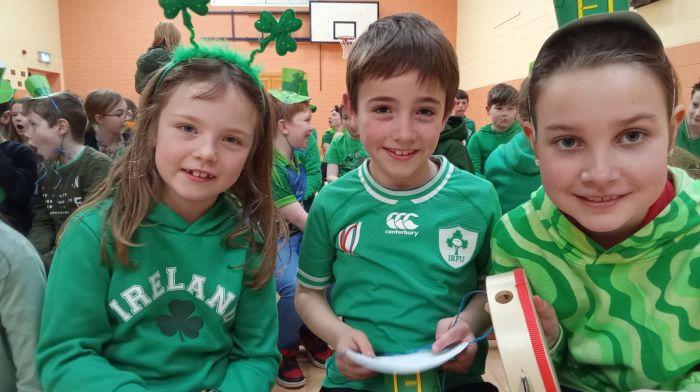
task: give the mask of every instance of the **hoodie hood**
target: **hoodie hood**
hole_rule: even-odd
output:
[[[528,139],[524,132],[517,133],[512,140],[501,147],[503,150],[503,155],[505,165],[514,171],[526,175],[535,175],[539,174],[539,168],[535,163],[535,156]]]
[[[448,119],[444,129],[440,135],[439,142],[443,142],[449,140],[454,140],[463,141],[468,138],[468,130],[467,130],[465,118],[460,116],[450,116]]]
[[[196,221],[190,224],[178,214],[163,203],[155,203],[151,211],[143,222],[147,225],[152,224],[158,225],[161,230],[179,234],[185,236],[200,236],[221,235],[230,232],[238,218],[239,213],[231,199],[222,194],[218,198],[214,205],[201,217]]]

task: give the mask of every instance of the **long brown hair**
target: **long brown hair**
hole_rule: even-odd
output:
[[[175,48],[179,44],[181,39],[181,35],[176,26],[170,22],[164,21],[157,24],[154,30],[154,38],[151,47],[160,46],[164,46],[171,53]]]
[[[232,196],[236,205],[240,207],[236,226],[226,237],[224,246],[233,247],[243,243],[261,256],[261,263],[254,270],[254,278],[250,283],[252,287],[260,287],[266,283],[274,271],[277,251],[276,241],[284,230],[271,196],[271,173],[273,162],[273,138],[276,128],[269,96],[252,78],[238,67],[217,59],[193,58],[172,68],[162,79],[155,89],[164,69],[159,70],[151,79],[141,95],[139,115],[132,142],[122,157],[117,160],[106,179],[79,210],[93,207],[113,196],[113,202],[105,221],[105,233],[108,227],[113,238],[117,258],[124,266],[130,266],[128,252],[130,247],[139,246],[131,241],[135,233],[159,196],[163,183],[155,164],[155,151],[157,128],[160,115],[175,90],[183,83],[210,82],[212,87],[199,98],[211,99],[222,93],[231,85],[236,86],[255,106],[258,118],[253,145],[240,176],[227,193]],[[106,239],[103,233],[102,244],[103,261],[106,255]]]
[[[88,120],[87,131],[95,131],[96,117],[98,115],[104,115],[114,110],[125,99],[118,92],[107,89],[99,89],[91,92],[86,97],[84,105]]]

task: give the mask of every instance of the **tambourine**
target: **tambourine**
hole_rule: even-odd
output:
[[[486,277],[486,289],[493,326],[508,385],[510,391],[537,392],[560,392],[559,385],[552,364],[528,283],[523,269],[519,268],[513,271],[492,276]]]

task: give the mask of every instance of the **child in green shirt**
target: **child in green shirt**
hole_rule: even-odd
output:
[[[534,131],[530,139],[539,164],[543,187],[538,189],[529,201],[506,214],[493,231],[494,272],[498,273],[524,267],[535,295],[535,304],[562,389],[589,392],[647,390],[700,391],[700,286],[697,273],[700,269],[700,181],[691,179],[683,170],[667,167],[679,123],[683,120],[686,111],[677,104],[677,80],[660,38],[640,15],[629,11],[587,16],[565,25],[550,36],[543,45],[532,68],[528,94]]]
[[[84,144],[84,135],[87,122],[87,117],[80,98],[71,92],[65,91],[59,93],[27,100],[22,107],[28,123],[25,133],[29,145],[35,147],[37,158],[43,161],[39,172],[38,193],[35,199],[35,212],[29,238],[39,252],[48,272],[56,243],[56,235],[67,218],[89,197],[96,186],[106,177],[111,165],[109,157]]]
[[[700,81],[692,87],[691,100],[688,109],[688,113],[686,117],[679,126],[676,141],[677,146],[690,152],[697,157],[700,157]]]
[[[277,131],[274,141],[274,163],[272,175],[272,196],[274,204],[288,224],[290,232],[288,238],[279,238],[275,280],[276,288],[280,298],[277,304],[279,319],[278,347],[282,356],[282,361],[279,366],[276,382],[284,388],[297,388],[305,385],[305,377],[298,363],[299,343],[303,343],[315,366],[323,368],[327,359],[331,354],[328,346],[306,328],[296,311],[294,304],[296,289],[296,276],[298,267],[299,251],[308,214],[304,207],[305,196],[310,192],[306,150],[311,135],[315,132],[311,124],[310,97],[289,90],[271,90],[272,100],[275,107]]]
[[[142,108],[133,140],[108,177],[67,224],[60,241],[46,291],[36,362],[42,384],[46,391],[248,391],[270,392],[278,366],[276,298],[273,276],[279,227],[271,198],[270,176],[273,156],[272,140],[274,129],[271,102],[262,88],[257,71],[251,69],[248,57],[225,49],[200,46],[176,48],[172,61],[155,74],[141,95]]]
[[[367,153],[364,148],[359,138],[359,133],[350,126],[350,120],[346,108],[342,105],[338,108],[341,115],[341,127],[345,130],[342,136],[332,141],[331,145],[326,155],[325,160],[327,164],[327,182],[332,182],[345,174],[361,165],[367,157]]]
[[[518,95],[518,91],[513,87],[503,83],[499,83],[492,88],[488,93],[486,110],[491,119],[491,123],[483,127],[469,139],[467,146],[468,153],[472,161],[474,172],[479,175],[483,175],[484,165],[488,157],[498,146],[507,142],[517,133],[523,130],[515,120],[517,111],[516,108]]]
[[[369,157],[362,165],[324,188],[317,197],[308,217],[300,258],[296,304],[300,315],[307,325],[340,353],[328,360],[322,391],[385,391],[385,378],[354,362],[344,353],[350,350],[370,356],[412,351],[428,345],[435,353],[456,342],[471,341],[482,334],[490,322],[484,310],[485,296],[477,293],[456,318],[455,313],[464,295],[481,287],[490,263],[489,239],[491,228],[501,214],[492,184],[456,168],[445,159],[431,156],[451,110],[459,80],[456,55],[451,44],[433,23],[416,14],[397,14],[379,20],[357,39],[348,59],[347,92],[342,98]],[[485,344],[471,344],[452,361],[436,371],[448,390],[494,391],[495,387],[482,381],[486,350]],[[332,309],[326,300],[325,292],[332,283]],[[458,206],[456,211],[446,210],[443,206]]]

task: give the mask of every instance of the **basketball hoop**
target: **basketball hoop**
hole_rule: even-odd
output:
[[[351,36],[341,36],[343,37],[338,37],[342,50],[342,57],[343,59],[347,59],[355,40],[355,37]]]

